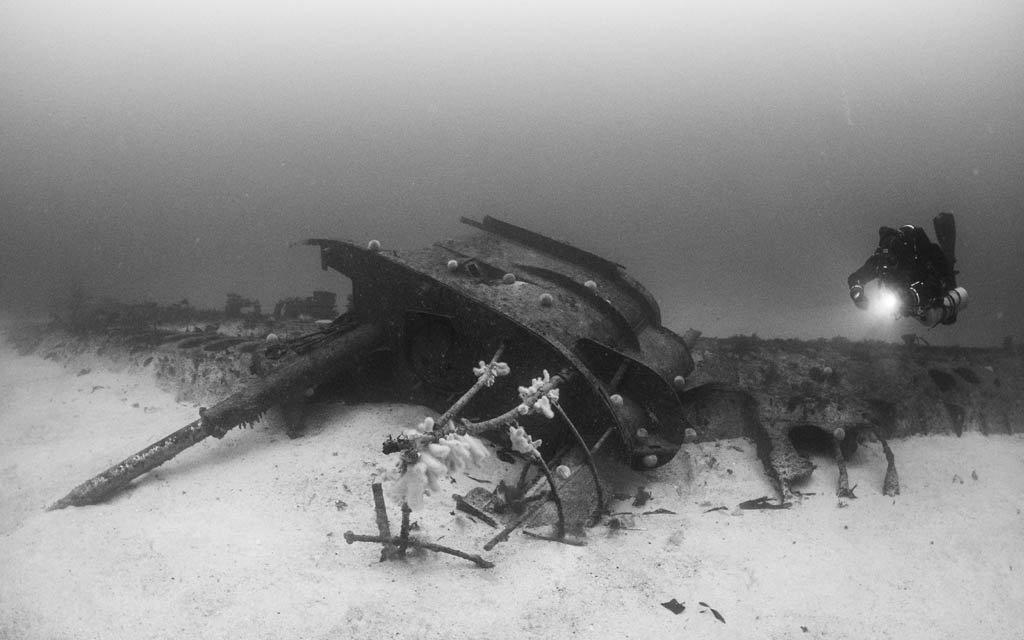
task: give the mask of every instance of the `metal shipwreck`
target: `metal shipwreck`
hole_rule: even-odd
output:
[[[670,461],[682,444],[689,426],[680,400],[686,377],[695,368],[689,352],[698,332],[682,337],[662,326],[659,308],[653,297],[618,264],[523,228],[487,216],[481,221],[462,219],[474,232],[420,250],[390,251],[374,240],[365,246],[337,240],[315,239],[306,243],[319,248],[322,268],[336,270],[351,279],[352,295],[348,311],[318,331],[286,342],[261,344],[256,355],[262,375],[247,387],[201,412],[198,419],[83,483],[49,508],[77,506],[101,502],[139,477],[209,436],[222,437],[229,429],[254,422],[272,406],[312,397],[412,401],[442,412],[473,382],[471,367],[484,354],[499,353],[513,368],[544,369],[557,375],[562,390],[560,408],[578,427],[581,441],[538,424],[553,446],[595,448],[614,443],[623,460],[636,469],[653,468]],[[475,397],[460,410],[467,417],[488,415],[495,410],[491,393]]]

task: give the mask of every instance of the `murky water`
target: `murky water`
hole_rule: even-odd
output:
[[[332,4],[188,3],[157,7],[113,0],[70,8],[54,2],[12,2],[0,8],[0,147],[0,302],[6,310],[59,308],[75,285],[90,295],[220,307],[229,291],[260,299],[266,309],[282,298],[346,286],[318,268],[316,253],[289,244],[306,237],[377,238],[386,246],[412,248],[459,232],[459,216],[495,215],[572,242],[624,264],[658,296],[668,325],[680,331],[692,326],[712,335],[893,338],[918,330],[932,343],[997,344],[1007,335],[1021,336],[1021,259],[1024,147],[1024,76],[1020,75],[1022,5],[1008,1],[958,6],[919,2],[850,5],[731,3],[709,7],[446,3],[436,6],[337,7]],[[896,326],[856,312],[846,295],[845,278],[873,250],[879,225],[923,224],[942,209],[958,214],[960,280],[971,292],[971,308],[955,326],[925,332],[911,320]]]

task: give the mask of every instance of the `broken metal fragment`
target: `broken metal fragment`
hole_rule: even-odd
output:
[[[738,506],[740,509],[747,510],[762,510],[766,509],[770,510],[781,509],[787,509],[792,506],[792,502],[782,502],[778,504],[772,503],[769,497],[765,496],[741,502]]]
[[[683,612],[686,608],[684,603],[680,603],[676,598],[674,598],[667,602],[661,603],[661,605],[673,613],[677,615]]]

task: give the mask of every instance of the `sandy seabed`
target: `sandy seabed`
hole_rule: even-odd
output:
[[[142,638],[781,638],[1024,639],[1024,438],[1018,435],[927,436],[893,441],[903,492],[896,499],[880,495],[885,461],[878,447],[862,447],[851,462],[850,477],[859,499],[841,502],[834,496],[836,469],[825,459],[802,491],[810,493],[787,510],[737,511],[739,502],[772,493],[752,444],[744,440],[687,445],[670,464],[643,475],[603,460],[610,491],[631,494],[642,484],[654,497],[641,509],[619,499],[610,510],[636,513],[632,528],[613,530],[604,524],[589,530],[585,547],[546,542],[517,533],[488,553],[480,548],[496,531],[454,510],[450,495],[433,495],[415,516],[422,537],[482,555],[496,564],[491,570],[431,552],[381,564],[375,544],[345,544],[343,532],[376,533],[370,479],[395,463],[379,452],[382,439],[422,420],[423,408],[395,405],[315,407],[308,417],[306,437],[290,441],[272,413],[252,430],[234,430],[221,440],[209,439],[141,479],[132,489],[101,505],[47,512],[45,507],[93,474],[196,418],[197,409],[158,389],[148,375],[82,361],[65,366],[0,347],[0,637],[33,639]],[[500,478],[502,464],[492,458],[474,478]],[[483,485],[463,475],[450,486],[453,494]],[[677,615],[661,604],[674,599],[686,607]],[[661,508],[675,513],[642,514]]]

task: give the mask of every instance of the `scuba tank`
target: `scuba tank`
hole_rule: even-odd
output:
[[[919,318],[922,323],[932,327],[942,324],[951,324],[955,322],[958,313],[966,308],[968,303],[968,294],[966,288],[958,286],[948,291],[943,295],[940,305],[927,308]]]

